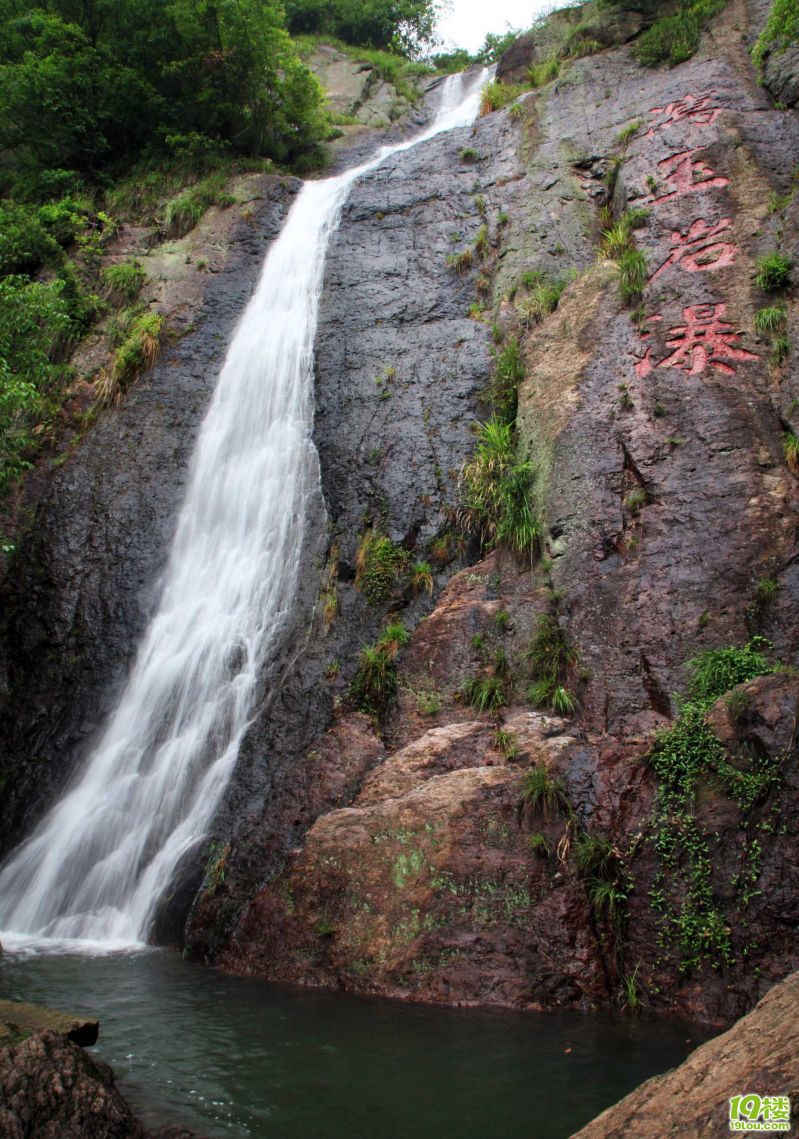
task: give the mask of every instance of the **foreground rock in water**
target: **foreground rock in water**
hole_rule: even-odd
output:
[[[144,1131],[115,1087],[113,1072],[109,1066],[91,1057],[73,1042],[53,1031],[46,1031],[31,1036],[15,1046],[0,1048],[0,1133],[7,1139],[144,1139]]]
[[[56,1033],[83,1047],[89,1047],[97,1042],[99,1030],[99,1022],[95,1019],[77,1017],[41,1006],[18,1001],[0,1000],[0,1041],[8,1041],[30,1033],[49,1031]]]
[[[636,1139],[661,1139],[670,1134],[684,1139],[729,1136],[730,1097],[752,1093],[765,1097],[789,1096],[792,1101],[792,1130],[799,1119],[799,975],[794,974],[769,992],[750,1013],[727,1032],[698,1048],[680,1067],[665,1075],[651,1079],[576,1134],[572,1139],[616,1139],[619,1135]]]

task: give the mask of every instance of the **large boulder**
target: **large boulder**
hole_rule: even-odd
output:
[[[48,1030],[32,1035],[18,1044],[0,1048],[0,1134],[9,1139],[143,1139],[143,1129],[114,1085],[114,1074],[109,1066],[92,1058],[80,1047],[59,1033]]]

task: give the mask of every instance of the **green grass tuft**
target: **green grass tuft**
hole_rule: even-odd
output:
[[[792,267],[792,261],[779,252],[775,250],[757,260],[756,266],[755,283],[758,288],[767,292],[777,292],[787,287],[790,282],[790,274]]]
[[[131,258],[123,262],[110,266],[103,271],[102,275],[104,294],[107,300],[116,307],[120,307],[124,304],[129,304],[137,298],[147,280],[146,271],[138,260]]]

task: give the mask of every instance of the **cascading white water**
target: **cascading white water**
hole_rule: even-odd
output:
[[[267,257],[256,291],[236,330],[198,440],[159,603],[118,706],[79,779],[0,872],[0,926],[2,941],[33,938],[121,946],[144,941],[154,908],[182,856],[204,836],[224,790],[249,723],[258,678],[280,636],[295,597],[308,496],[318,492],[319,470],[313,439],[313,347],[326,249],[353,181],[393,154],[475,119],[486,71],[466,85],[462,75],[451,76],[443,86],[441,108],[429,129],[410,140],[383,148],[365,164],[330,179],[305,184]]]

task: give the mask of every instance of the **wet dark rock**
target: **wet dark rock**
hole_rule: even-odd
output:
[[[78,1046],[56,1032],[47,1031],[31,1036],[13,1047],[0,1047],[0,1131],[6,1139],[89,1139],[144,1139],[144,1132],[114,1085],[114,1074],[108,1065],[92,1058]]]
[[[766,55],[764,67],[764,83],[776,101],[786,107],[793,107],[799,100],[799,45],[792,45],[784,50],[772,50]]]

